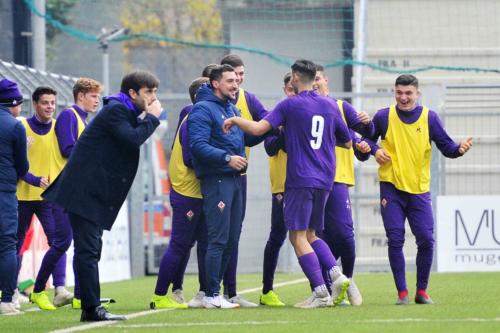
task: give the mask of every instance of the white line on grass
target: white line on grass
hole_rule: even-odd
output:
[[[267,325],[278,324],[282,325],[293,324],[298,324],[309,323],[304,321],[236,321],[232,322],[199,322],[177,323],[155,323],[147,324],[115,325],[109,328],[123,328],[132,329],[155,328],[182,327],[225,326],[235,326],[244,325],[248,326]],[[354,323],[361,324],[374,324],[378,323],[385,324],[393,324],[417,322],[432,322],[436,323],[459,322],[500,322],[500,317],[495,318],[466,318],[444,319],[414,318],[384,319],[349,320],[350,324]],[[336,320],[339,325],[343,323],[340,321]],[[316,322],[317,324],[321,324],[321,322]]]
[[[179,323],[155,323],[147,324],[115,325],[111,328],[150,328],[173,327],[182,327],[205,326],[224,326],[257,325],[261,325],[280,324],[285,325],[293,323],[308,323],[304,321],[249,321],[235,321],[233,322],[201,322]]]
[[[96,322],[73,327],[57,330],[52,331],[49,333],[69,333],[88,330],[100,327],[102,327],[118,323],[117,321],[104,321],[100,322]],[[175,310],[173,309],[160,309],[158,310],[149,310],[130,314],[126,315],[126,319],[131,319],[144,316],[151,315],[167,311]],[[278,287],[292,285],[302,283],[308,280],[304,278],[293,280],[274,284],[274,287]],[[261,286],[256,288],[246,289],[237,293],[241,294],[246,294],[261,290]],[[130,326],[128,325],[120,325],[123,326]]]
[[[92,329],[106,326],[115,324],[119,321],[103,321],[99,322],[95,322],[78,326],[57,330],[52,331],[49,333],[69,333],[88,330]],[[155,314],[163,312],[175,310],[170,308],[169,309],[149,310],[133,313],[126,315],[126,319],[131,319],[144,316]]]

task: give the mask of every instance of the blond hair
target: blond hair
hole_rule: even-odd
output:
[[[95,92],[99,93],[102,91],[103,87],[101,83],[95,80],[88,78],[82,78],[78,79],[73,87],[73,96],[76,103],[76,100],[79,92],[85,94],[89,92]]]

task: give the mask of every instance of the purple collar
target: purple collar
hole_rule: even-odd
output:
[[[119,92],[119,93],[105,97],[104,98],[104,104],[108,104],[107,103],[112,100],[115,100],[125,105],[129,110],[133,111],[136,116],[136,117],[140,115],[143,111],[144,110],[139,110],[135,105],[130,97],[126,94],[122,92]]]
[[[79,115],[84,122],[87,120],[88,114],[87,112],[86,112],[81,108],[77,105],[75,104],[71,107],[76,110]]]

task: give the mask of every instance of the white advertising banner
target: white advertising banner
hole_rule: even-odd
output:
[[[500,196],[437,196],[437,228],[436,232],[437,268],[438,272],[500,271]]]

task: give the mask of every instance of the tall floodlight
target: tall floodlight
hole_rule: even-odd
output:
[[[102,57],[102,78],[104,89],[103,93],[105,97],[109,94],[109,55],[108,50],[109,46],[109,42],[116,38],[129,33],[129,29],[125,28],[120,28],[116,27],[111,30],[107,30],[106,28],[101,28],[101,33],[98,37],[99,47],[103,52]]]

